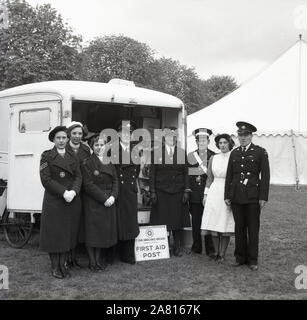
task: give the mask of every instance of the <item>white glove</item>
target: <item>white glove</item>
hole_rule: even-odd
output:
[[[76,192],[74,190],[68,191],[66,190],[63,196],[64,196],[64,198],[68,203],[72,202],[72,201],[76,195]]]
[[[70,194],[68,190],[65,190],[64,195],[63,193],[63,197],[67,203],[68,201],[69,203],[69,199],[70,197],[69,196]]]
[[[112,196],[110,196],[106,201],[104,204],[106,207],[110,207],[114,204],[115,200],[116,199]]]

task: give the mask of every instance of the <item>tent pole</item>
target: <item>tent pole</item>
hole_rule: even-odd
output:
[[[300,190],[299,182],[298,171],[297,160],[296,153],[296,149],[294,137],[294,132],[295,131],[291,130],[291,136],[292,144],[294,159],[295,166],[296,184],[295,190],[298,191]]]

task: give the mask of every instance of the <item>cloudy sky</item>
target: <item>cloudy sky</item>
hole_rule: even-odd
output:
[[[213,75],[232,75],[241,83],[246,81],[270,63],[297,40],[299,32],[307,39],[307,0],[259,0],[255,1],[241,0],[88,0],[84,1],[76,0],[27,0],[31,5],[49,3],[61,13],[64,19],[72,26],[76,33],[81,34],[87,42],[98,36],[123,34],[139,41],[147,43],[160,56],[171,57],[190,67],[195,67],[196,72],[205,79]]]

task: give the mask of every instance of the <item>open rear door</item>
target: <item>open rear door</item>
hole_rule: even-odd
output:
[[[50,149],[52,146],[48,139],[48,135],[51,129],[60,124],[61,110],[61,101],[45,101],[39,102],[15,104],[10,105],[9,149],[9,165],[8,188],[8,209],[15,212],[22,211],[30,212],[41,211],[43,194],[43,188],[40,181],[39,168],[41,153],[45,150]]]

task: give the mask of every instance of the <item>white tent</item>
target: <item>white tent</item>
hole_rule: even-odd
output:
[[[191,133],[195,128],[202,127],[212,128],[215,134],[224,132],[235,135],[237,129],[235,125],[236,121],[246,121],[252,123],[259,129],[254,137],[253,142],[266,148],[269,154],[271,170],[271,184],[307,184],[307,131],[307,43],[300,39],[291,48],[286,51],[261,73],[230,94],[209,106],[188,116],[188,132],[190,148],[192,142]]]

